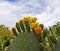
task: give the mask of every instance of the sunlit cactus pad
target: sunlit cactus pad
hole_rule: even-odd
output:
[[[15,40],[14,38],[14,40],[10,45],[8,49],[8,51],[40,51],[39,47],[39,43],[35,37],[33,33],[34,32],[24,32],[20,34],[19,35]]]

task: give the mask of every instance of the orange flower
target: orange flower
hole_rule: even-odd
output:
[[[40,35],[42,32],[42,28],[38,27],[35,27],[34,30],[36,34]]]

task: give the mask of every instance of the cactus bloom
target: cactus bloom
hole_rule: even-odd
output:
[[[28,21],[30,17],[29,16],[25,16],[23,19],[24,22],[27,22]]]
[[[30,18],[29,21],[31,23],[32,23],[36,22],[37,18],[33,17],[34,18]]]
[[[42,28],[38,27],[35,27],[34,30],[36,34],[40,35],[42,32]]]
[[[34,28],[39,26],[39,23],[37,22],[33,22],[35,23],[30,23],[31,28]]]

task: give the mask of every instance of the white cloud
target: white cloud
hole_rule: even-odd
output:
[[[44,11],[40,14],[37,15],[38,19],[38,21],[42,23],[46,26],[53,26],[51,25],[55,24],[55,22],[59,21],[60,23],[60,3],[59,2],[60,0],[47,0],[48,4],[48,6],[47,6],[45,11]]]
[[[37,18],[40,23],[44,23],[46,27],[47,26],[52,25],[57,21],[60,21],[60,2],[59,4],[60,0],[45,0],[47,1],[43,0],[37,0],[39,1],[35,0],[26,0],[28,1],[24,0],[19,0],[18,2],[14,3],[8,2],[10,1],[0,0],[0,24],[5,24],[7,26],[11,27],[15,25],[15,22],[21,18],[26,15],[35,16],[33,15],[37,16]]]
[[[40,6],[40,4],[38,4],[38,1],[36,2],[36,1],[29,0],[28,3],[26,1],[22,1],[22,0],[17,3],[12,3],[4,0],[0,0],[0,24],[5,24],[5,25],[10,27],[10,26],[14,26],[16,21],[20,19],[21,17],[25,15],[36,15],[38,12],[40,12],[40,11],[36,11],[37,9],[40,9],[39,5]],[[20,3],[20,2],[22,2]],[[26,2],[26,3],[25,2]],[[25,4],[24,3],[25,3]]]
[[[15,25],[13,24],[17,21],[18,17],[17,19],[18,16],[12,13],[12,12],[16,10],[18,8],[16,6],[11,4],[7,2],[0,2],[0,24],[5,24],[7,26],[12,26],[12,24]]]

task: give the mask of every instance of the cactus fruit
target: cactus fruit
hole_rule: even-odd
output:
[[[30,31],[30,26],[29,22],[25,22],[25,24],[26,30],[30,32],[31,30]]]
[[[15,36],[18,36],[17,32],[15,28],[12,28],[12,31]]]
[[[20,27],[19,22],[16,22],[16,27],[18,32],[20,33],[21,31]]]
[[[45,28],[43,31],[43,39],[47,36],[48,32],[47,28],[46,30]]]
[[[42,27],[40,28],[44,29],[44,25],[42,24],[40,24],[39,27]]]
[[[24,33],[25,31],[25,29],[23,20],[20,20],[19,23],[21,28]]]

